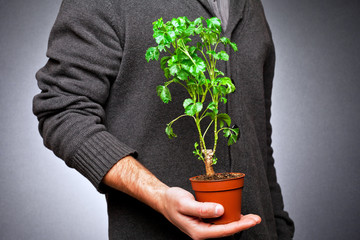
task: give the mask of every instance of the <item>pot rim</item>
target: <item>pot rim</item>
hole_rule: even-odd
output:
[[[200,176],[202,175],[200,175],[194,176],[188,179],[192,182],[200,182],[198,183],[203,182],[207,183],[214,182],[220,182],[236,180],[242,178],[244,178],[245,177],[245,173],[235,172],[227,172],[225,173],[233,174],[237,174],[241,175],[236,177],[225,179],[208,180],[197,180],[196,178]],[[220,173],[214,173],[217,174],[222,174]]]

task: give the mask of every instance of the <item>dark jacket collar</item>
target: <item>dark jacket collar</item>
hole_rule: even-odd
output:
[[[198,2],[200,2],[207,11],[211,13],[212,16],[215,16],[215,14],[208,2],[207,0],[198,0]]]
[[[247,0],[230,0],[230,8],[228,24],[226,32],[231,34],[238,24],[242,19],[244,15],[245,2],[246,4]]]
[[[230,10],[228,24],[226,31],[227,34],[231,33],[233,30],[241,20],[243,17],[244,10],[245,4],[247,0],[230,0]],[[196,0],[213,16],[215,16],[215,14],[208,2],[208,0]]]

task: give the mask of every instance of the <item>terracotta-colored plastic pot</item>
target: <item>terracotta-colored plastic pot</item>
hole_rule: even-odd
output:
[[[204,221],[209,222],[215,224],[224,224],[239,220],[241,216],[241,205],[242,189],[244,185],[244,180],[245,174],[241,173],[234,173],[239,175],[238,177],[229,179],[221,180],[196,180],[197,177],[190,178],[191,184],[193,189],[195,193],[196,200],[202,202],[213,202],[221,204],[224,208],[224,214],[218,218],[204,219]]]

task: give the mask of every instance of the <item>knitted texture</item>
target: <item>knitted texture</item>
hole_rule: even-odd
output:
[[[164,217],[138,201],[115,190],[104,188],[100,181],[113,165],[123,157],[131,154],[168,186],[178,186],[190,191],[189,177],[205,173],[203,163],[195,158],[192,153],[196,135],[191,117],[185,118],[173,125],[177,138],[170,141],[164,132],[166,124],[183,112],[182,102],[187,93],[183,89],[170,87],[173,101],[164,105],[156,94],[156,86],[162,83],[164,78],[159,62],[153,61],[148,64],[145,60],[145,50],[155,44],[152,34],[152,22],[162,17],[166,21],[178,16],[187,16],[191,21],[200,16],[207,18],[214,16],[207,0],[178,1],[150,0],[64,0],[50,36],[47,54],[49,61],[36,75],[41,92],[34,97],[33,110],[39,121],[39,129],[46,145],[69,166],[74,168],[86,177],[99,191],[107,193],[110,239],[188,239],[185,235],[169,223]],[[229,239],[291,239],[293,232],[293,223],[284,209],[280,187],[277,182],[271,145],[271,127],[270,120],[271,94],[275,60],[274,46],[261,4],[258,0],[231,1],[228,23],[224,36],[228,37],[238,45],[239,51],[235,53],[225,48],[230,55],[230,62],[219,62],[218,68],[233,79],[236,89],[235,93],[230,94],[226,105],[222,104],[220,111],[227,112],[240,130],[240,140],[229,148],[225,138],[220,138],[218,143],[216,172],[238,171],[246,174],[243,196],[243,214],[254,213],[262,217],[263,223]]]

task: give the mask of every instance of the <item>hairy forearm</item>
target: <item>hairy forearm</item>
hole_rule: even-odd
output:
[[[105,176],[102,182],[113,188],[123,192],[143,202],[157,211],[161,212],[162,205],[160,204],[164,195],[166,191],[169,187],[156,178],[155,176],[140,163],[137,160],[130,156],[127,156],[116,163]]]

